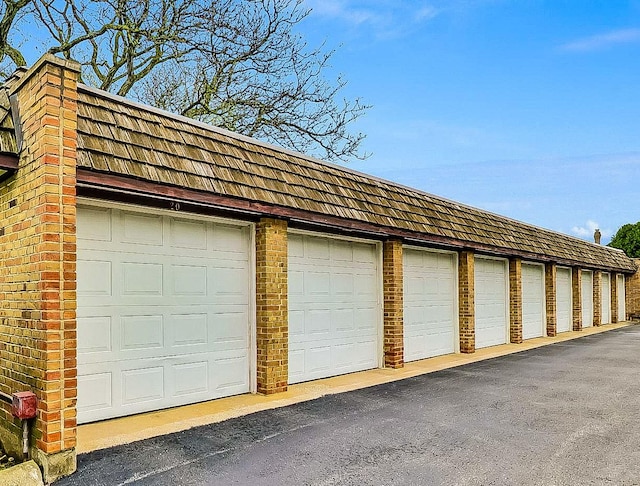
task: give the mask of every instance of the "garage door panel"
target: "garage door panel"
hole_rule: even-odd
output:
[[[208,227],[208,234],[211,235],[207,250],[213,250],[222,257],[233,260],[246,261],[246,253],[242,245],[238,245],[238,241],[246,240],[248,233],[247,227],[218,224],[213,226]]]
[[[603,272],[601,282],[601,314],[602,324],[609,324],[611,321],[611,287],[610,274]]]
[[[502,260],[496,260],[480,258],[475,259],[475,285],[476,349],[506,343],[509,323],[507,312],[507,274],[506,263]]]
[[[294,296],[296,301],[300,301],[305,292],[304,291],[304,273],[301,271],[297,271],[289,270],[288,275],[288,289],[289,295]]]
[[[288,366],[289,382],[292,383],[302,381],[304,375],[305,369],[305,359],[306,349],[292,349],[290,344],[288,359]]]
[[[226,357],[222,356],[214,360],[212,364],[209,366],[214,382],[212,389],[216,390],[220,396],[242,393],[247,389],[249,385],[247,372],[243,371],[249,368],[249,360],[246,354],[239,355]],[[230,352],[225,354],[231,354]]]
[[[339,240],[318,236],[289,234],[289,382],[293,383],[376,367],[379,353],[377,344],[379,320],[378,299],[377,253],[375,245]],[[363,339],[374,343],[365,350],[357,343]],[[367,254],[370,261],[357,262],[356,254]],[[365,360],[359,357],[362,352],[368,354]]]
[[[78,343],[77,348],[79,356],[80,355],[110,352],[112,349],[112,320],[111,316],[95,316],[83,318],[78,317],[77,322],[77,331]]]
[[[304,288],[305,294],[309,297],[325,296],[328,297],[331,295],[331,274],[327,272],[309,271],[304,274],[304,281],[305,283]]]
[[[145,214],[113,209],[102,211],[80,208],[78,222],[78,368],[78,420],[83,422],[185,404],[249,391],[249,318],[250,259],[249,234],[246,228],[166,216]],[[110,223],[111,241],[97,240],[96,236],[105,237],[93,223],[89,223],[89,238],[85,238],[85,222],[90,221],[95,213],[99,214],[103,225]],[[213,241],[226,242],[227,248],[212,249]],[[104,396],[92,399],[87,395],[99,392]],[[111,386],[109,398],[103,389]]]
[[[582,310],[582,328],[593,327],[593,273],[583,271],[582,274],[581,290]]]
[[[210,281],[212,281],[212,296],[221,300],[221,303],[228,302],[226,303],[245,304],[248,302],[247,283],[244,278],[248,270],[247,266],[237,267],[224,267],[218,265],[209,267]]]
[[[76,268],[77,276],[77,280],[83,284],[78,287],[77,296],[80,300],[89,297],[111,297],[113,292],[112,279],[112,263],[104,260],[90,260],[78,259]],[[91,255],[85,255],[86,258],[91,258]]]
[[[356,291],[356,294],[362,297],[366,297],[371,300],[375,300],[377,295],[378,288],[377,279],[375,274],[372,270],[371,272],[359,272],[354,275],[354,283]]]
[[[357,329],[356,319],[354,317],[354,309],[335,309],[331,315],[331,321],[333,324],[333,330],[338,334],[354,335],[354,334]]]
[[[175,396],[181,396],[206,392],[207,388],[205,385],[209,382],[208,365],[208,361],[193,362],[173,365],[171,369],[173,380],[175,384]],[[233,372],[233,368],[229,371]]]
[[[218,397],[247,392],[248,376],[243,370],[248,367],[248,356],[233,356],[215,359],[206,353],[200,355],[175,357],[170,360],[161,360],[154,358],[132,361],[118,361],[110,363],[110,370],[105,372],[103,363],[86,364],[84,374],[78,377],[79,390],[85,392],[78,395],[78,406],[89,421],[109,415],[113,407],[117,405],[123,415],[158,409],[167,407],[167,397],[171,397],[172,406],[181,405],[211,399],[212,392]]]
[[[173,219],[170,224],[170,243],[172,247],[196,250],[206,250],[208,247],[208,235],[207,224],[203,222]],[[216,246],[214,241],[214,247]]]
[[[626,308],[625,281],[625,277],[621,275],[616,276],[617,294],[618,302],[613,305],[617,305],[618,321],[622,322],[626,320]]]
[[[156,367],[130,369],[122,371],[121,377],[122,381],[122,401],[123,405],[134,404],[138,405],[144,402],[154,401],[158,401],[165,396],[165,388],[164,369],[161,365]]]
[[[557,315],[557,333],[571,331],[573,326],[572,321],[572,291],[571,270],[567,268],[558,268],[556,274],[556,281],[557,307],[556,311]]]
[[[305,314],[303,310],[289,309],[289,310],[288,322],[289,326],[289,339],[290,343],[294,341],[305,334]]]
[[[354,312],[355,317],[354,320],[355,325],[358,330],[359,335],[367,334],[372,336],[377,335],[377,329],[370,325],[369,323],[378,321],[379,312],[377,306],[372,305],[368,307],[360,307],[355,309]]]
[[[327,342],[324,346],[318,343],[308,347],[303,360],[302,373],[306,379],[313,378],[318,378],[322,376],[329,375],[340,370],[336,362],[332,369],[331,350],[331,343]]]
[[[361,264],[361,266],[370,270],[374,270],[376,267],[375,259],[376,261],[376,252],[375,248],[370,245],[356,244],[353,248],[353,261],[357,263]]]
[[[326,260],[330,260],[330,241],[326,239],[318,238],[304,238],[304,250],[302,256],[307,259]]]
[[[528,264],[522,264],[522,313],[523,339],[529,339],[543,336],[545,327],[545,312],[544,277],[544,267],[540,265]]]
[[[112,223],[111,210],[102,208],[82,208],[77,214],[77,226],[82,228],[82,234],[78,234],[78,238],[95,241],[112,242]]]
[[[405,295],[410,297],[410,302],[418,301],[422,302],[426,300],[422,297],[426,292],[426,287],[424,282],[424,278],[410,276],[405,279],[406,287],[405,291]],[[408,272],[408,268],[405,267],[405,273]]]
[[[200,345],[207,346],[208,342],[208,315],[205,313],[200,314],[192,313],[186,314],[171,314],[170,319],[171,324],[168,345],[172,347],[188,346],[191,347]],[[232,322],[232,326],[236,326],[238,322]],[[240,320],[245,317],[240,313]],[[242,327],[242,321],[239,326]]]
[[[354,254],[353,245],[347,242],[337,241],[331,246],[331,255],[334,261],[339,262],[354,262]]]
[[[78,376],[78,389],[84,392],[78,395],[78,408],[83,410],[87,413],[102,410],[107,410],[111,408],[113,404],[113,396],[112,398],[113,385],[112,372],[100,372],[92,373],[87,369],[84,374]]]
[[[120,226],[121,230],[120,239],[121,243],[129,243],[138,246],[142,245],[163,247],[164,243],[163,220],[162,216],[144,214],[128,212],[121,213],[122,223]]]
[[[249,344],[249,334],[247,330],[246,324],[249,319],[248,313],[244,310],[239,311],[219,312],[211,314],[210,318],[208,343],[211,348],[219,352],[234,350],[240,350],[244,352],[247,348]],[[173,323],[177,333],[183,333],[182,329],[175,323]]]
[[[316,339],[315,336],[322,335],[329,335],[331,331],[332,315],[331,311],[322,309],[324,310],[310,310],[305,316],[306,325],[305,332],[306,336],[311,339]]]
[[[124,352],[135,351],[145,352],[150,349],[157,348],[163,348],[164,344],[164,328],[163,315],[137,315],[133,316],[122,316],[120,320],[121,326],[120,334],[121,338],[121,350]]]
[[[122,296],[138,296],[142,295],[153,296],[163,296],[163,265],[155,263],[125,262],[121,263],[122,277]]]
[[[200,265],[192,265],[183,264],[179,265],[172,265],[170,269],[171,273],[169,279],[173,284],[173,295],[180,296],[207,295],[207,267]]]
[[[354,276],[351,274],[342,272],[338,272],[331,275],[331,283],[330,287],[332,291],[334,296],[341,296],[348,299],[352,298],[354,291]]]
[[[455,325],[456,321],[455,290],[455,268],[454,255],[426,250],[404,248],[404,307],[405,329],[404,338],[405,362],[451,353],[455,351]]]

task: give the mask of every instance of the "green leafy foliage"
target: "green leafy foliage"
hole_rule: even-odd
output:
[[[640,258],[640,222],[633,224],[626,224],[620,227],[612,239],[608,246],[623,250],[630,258]]]

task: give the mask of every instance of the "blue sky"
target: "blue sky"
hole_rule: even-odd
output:
[[[326,40],[327,47],[338,47],[331,67],[350,81],[344,95],[359,98],[374,106],[356,127],[368,135],[363,147],[373,155],[365,161],[349,163],[349,167],[543,227],[591,240],[595,226],[601,229],[605,243],[620,225],[640,220],[640,205],[635,204],[640,175],[640,1],[597,0],[306,0],[306,5],[314,10],[300,29],[312,46]]]

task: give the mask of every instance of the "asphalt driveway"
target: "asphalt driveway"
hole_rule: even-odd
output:
[[[316,400],[79,456],[78,473],[55,484],[60,486],[121,485],[432,485],[566,485],[640,485],[640,326],[632,326],[422,376]]]

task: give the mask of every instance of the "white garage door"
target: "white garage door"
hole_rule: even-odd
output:
[[[480,348],[507,343],[509,334],[508,294],[507,265],[505,260],[501,260],[475,257],[475,322],[476,348]]]
[[[601,323],[603,324],[607,324],[611,323],[611,290],[610,273],[602,273],[601,284],[601,314],[602,318]]]
[[[523,339],[529,339],[545,335],[545,320],[546,312],[545,308],[544,269],[544,265],[528,264],[522,263],[522,315]]]
[[[404,262],[404,361],[412,361],[455,352],[456,302],[456,275],[455,254],[405,248],[403,252]]]
[[[572,292],[571,269],[558,267],[556,275],[556,303],[557,331],[558,333],[571,331],[573,327],[572,324]]]
[[[581,289],[582,311],[582,328],[593,327],[593,274],[589,271],[582,271],[582,285]]]
[[[78,422],[85,422],[181,405],[249,391],[250,279],[250,228],[130,210],[80,207],[77,220],[78,242]]]
[[[289,258],[288,262],[289,282],[289,383],[295,383],[378,367],[381,354],[379,335],[381,325],[379,271],[378,265],[379,253],[378,246],[374,244],[323,237],[290,233],[288,237]]]
[[[625,281],[625,277],[622,275],[617,275],[616,283],[617,287],[617,297],[618,301],[617,303],[618,317],[618,321],[622,322],[626,320],[626,306]]]

